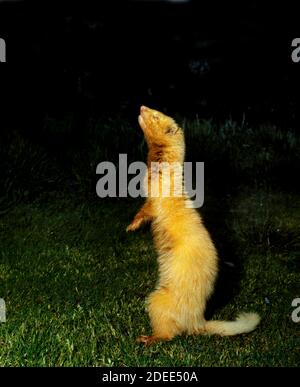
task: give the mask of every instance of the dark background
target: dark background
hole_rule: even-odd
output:
[[[230,117],[238,120],[244,117],[251,122],[273,122],[285,127],[299,125],[299,95],[300,65],[291,61],[291,42],[298,34],[297,12],[293,4],[286,2],[279,4],[250,0],[243,2],[191,1],[180,3],[161,1],[110,1],[68,3],[48,1],[38,2],[0,2],[0,36],[7,41],[7,63],[1,63],[0,78],[1,127],[19,127],[29,133],[38,133],[46,115],[59,117],[69,112],[76,112],[76,124],[73,129],[78,137],[89,115],[108,115],[122,114],[133,121],[141,104],[187,116],[198,115],[203,118],[226,119]]]
[[[291,56],[293,39],[299,36],[297,10],[293,4],[288,2],[277,4],[252,0],[244,2],[199,1],[193,0],[183,2],[112,0],[88,2],[22,1],[0,2],[0,37],[6,40],[7,63],[0,63],[0,83],[1,129],[0,136],[1,194],[16,196],[23,199],[34,198],[41,193],[74,185],[74,192],[84,191],[95,198],[96,165],[103,160],[111,160],[117,164],[119,152],[128,154],[128,162],[145,159],[146,149],[137,121],[140,106],[144,104],[165,112],[182,123],[185,118],[190,122],[195,118],[210,120],[209,131],[199,122],[195,128],[186,130],[187,160],[206,162],[206,178],[212,179],[207,185],[216,194],[226,195],[248,179],[251,185],[256,181],[269,182],[281,189],[294,189],[299,162],[296,136],[300,122],[299,106],[300,63],[293,63]],[[258,131],[263,124],[265,129]]]

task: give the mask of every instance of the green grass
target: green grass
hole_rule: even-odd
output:
[[[281,192],[245,188],[239,194],[225,199],[220,203],[213,197],[207,197],[203,209],[204,217],[209,222],[211,234],[221,241],[226,239],[237,257],[231,270],[238,268],[237,281],[227,284],[228,288],[221,289],[221,293],[233,293],[226,303],[212,308],[213,318],[233,319],[239,311],[257,311],[263,319],[257,330],[249,334],[229,338],[196,336],[180,336],[169,342],[157,343],[147,349],[134,342],[137,335],[150,333],[148,317],[144,310],[144,300],[155,285],[157,274],[156,256],[150,232],[147,228],[133,234],[126,234],[125,229],[141,202],[137,200],[103,199],[92,201],[66,194],[48,193],[29,203],[18,203],[3,214],[0,220],[0,297],[6,300],[7,322],[0,324],[0,366],[298,366],[300,346],[299,325],[292,322],[292,300],[300,296],[299,279],[299,232],[300,216],[298,195]],[[225,203],[228,209],[220,226],[218,211]],[[232,260],[220,251],[221,260]]]
[[[240,311],[256,311],[263,317],[258,329],[250,334],[233,337],[177,337],[172,341],[145,348],[135,343],[137,335],[150,333],[149,319],[144,309],[144,301],[155,285],[157,278],[156,256],[149,227],[130,235],[124,231],[141,204],[140,200],[120,199],[95,199],[96,165],[103,160],[118,161],[119,153],[128,153],[128,162],[145,159],[145,144],[136,123],[131,124],[120,118],[106,120],[91,118],[82,132],[82,137],[73,143],[73,120],[71,116],[60,121],[48,117],[40,135],[34,141],[17,132],[1,134],[0,161],[2,172],[0,176],[0,297],[6,301],[7,322],[0,322],[0,366],[298,366],[300,349],[299,325],[292,321],[292,300],[300,296],[300,267],[299,246],[300,200],[295,184],[299,172],[300,140],[295,130],[263,125],[253,129],[244,122],[240,124],[229,120],[220,126],[211,121],[177,119],[184,126],[188,161],[205,161],[205,201],[201,212],[218,249],[220,257],[220,274],[215,293],[208,306],[208,317],[232,320]]]

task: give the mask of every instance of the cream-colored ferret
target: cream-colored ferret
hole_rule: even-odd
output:
[[[235,321],[206,321],[204,315],[207,302],[214,289],[218,268],[218,261],[216,249],[208,232],[202,222],[200,215],[192,205],[187,205],[190,200],[186,194],[179,196],[172,195],[165,197],[160,189],[160,194],[153,196],[149,193],[144,205],[136,215],[131,224],[127,227],[127,231],[133,231],[139,228],[144,222],[151,221],[154,240],[158,254],[159,272],[159,278],[156,288],[149,296],[147,300],[147,310],[149,314],[153,331],[152,335],[139,337],[138,341],[147,345],[159,340],[170,340],[175,336],[183,333],[190,334],[217,334],[225,336],[246,333],[254,330],[260,321],[260,317],[255,313],[241,313]],[[138,120],[143,131],[148,147],[148,172],[145,184],[150,185],[150,179],[159,179],[159,183],[164,184],[161,170],[154,172],[151,168],[151,163],[179,163],[183,166],[185,150],[184,134],[182,130],[173,119],[155,110],[142,106]],[[178,174],[171,169],[171,187],[175,180],[175,174],[178,182]],[[184,185],[182,175],[180,184]]]

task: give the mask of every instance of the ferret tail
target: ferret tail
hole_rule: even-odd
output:
[[[229,336],[236,335],[253,331],[256,328],[260,321],[260,316],[255,313],[242,313],[238,315],[235,321],[224,321],[214,320],[206,321],[204,327],[198,332],[204,334],[215,334],[223,336]]]

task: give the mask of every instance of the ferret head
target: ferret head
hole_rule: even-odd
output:
[[[145,106],[141,106],[140,110],[140,114],[138,118],[139,124],[144,133],[145,138],[147,142],[149,148],[157,146],[164,148],[169,151],[174,151],[182,154],[178,155],[179,158],[181,158],[184,151],[184,137],[182,129],[180,128],[172,118],[158,111],[149,108]]]

